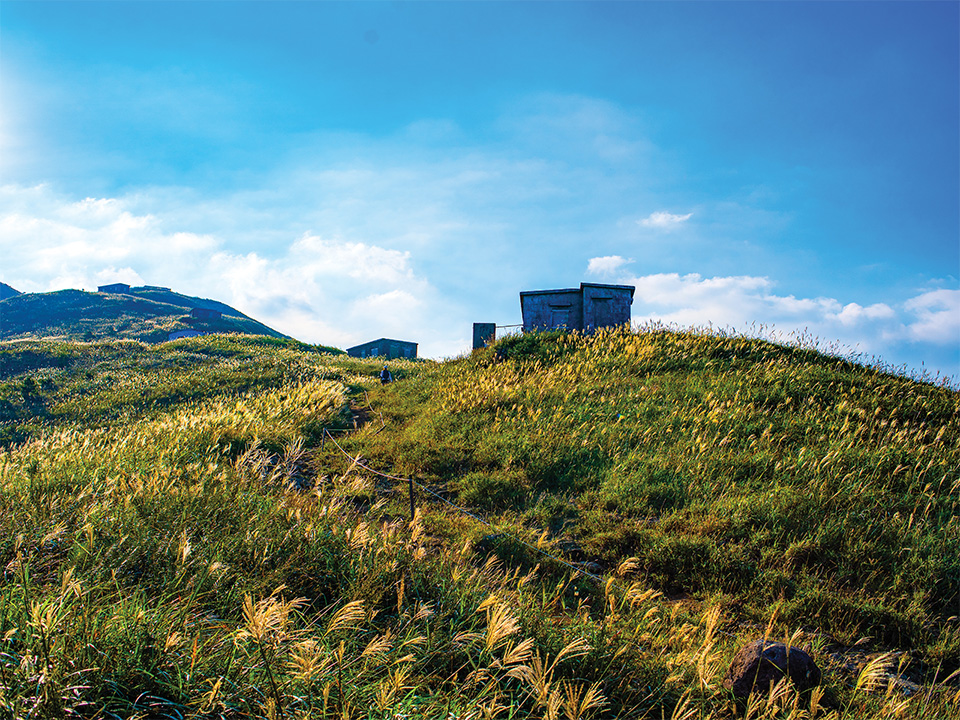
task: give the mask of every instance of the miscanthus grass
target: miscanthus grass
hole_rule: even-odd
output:
[[[798,628],[829,639],[830,648],[910,649],[909,674],[939,683],[960,664],[960,522],[960,395],[945,381],[910,378],[809,349],[705,330],[678,332],[653,326],[634,331],[602,331],[588,337],[559,332],[513,337],[466,358],[427,369],[415,384],[391,389],[378,399],[394,432],[363,431],[350,447],[423,480],[494,522],[523,528],[566,556],[607,570],[634,555],[642,581],[676,601],[697,608],[722,607],[727,632],[777,619],[777,630],[787,636]],[[516,559],[516,550],[501,542],[498,553]]]
[[[136,371],[115,387],[123,413],[20,416],[34,428],[0,454],[0,563],[0,714],[11,717],[272,718],[791,718],[958,717],[956,617],[957,396],[951,389],[906,380],[805,351],[695,333],[621,333],[520,338],[448,364],[392,362],[397,383],[380,388],[376,363],[242,340],[192,341],[204,393],[190,392],[189,372],[164,380],[162,364],[142,370],[145,391],[170,401],[138,405]],[[723,674],[738,646],[761,635],[807,646],[826,672],[823,687],[801,696],[785,683],[738,705],[722,687]],[[84,392],[104,403],[123,358],[113,355],[84,382],[56,374],[56,388],[35,384],[47,407],[81,407]],[[404,486],[366,472],[359,462],[415,477],[492,522],[492,529],[421,496],[410,520]],[[350,459],[322,440],[324,428],[351,428],[358,404],[368,405],[366,427],[342,440]],[[604,575],[600,584],[516,542],[515,537]],[[870,650],[855,669],[844,671],[832,653],[856,645]],[[93,351],[50,347],[43,356]],[[22,388],[24,368],[5,377]]]

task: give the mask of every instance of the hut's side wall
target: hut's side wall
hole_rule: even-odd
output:
[[[578,289],[552,291],[538,291],[520,294],[524,331],[562,328],[579,330],[583,328],[583,305],[581,293]]]
[[[623,288],[597,287],[586,285],[582,288],[583,296],[584,330],[588,332],[598,328],[628,324],[631,320],[632,293],[630,289]]]
[[[399,358],[416,359],[418,344],[407,341],[400,341],[384,338],[383,338],[346,349],[349,356],[362,358],[377,357],[385,360]]]

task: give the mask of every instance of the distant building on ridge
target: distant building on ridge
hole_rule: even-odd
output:
[[[580,288],[520,292],[520,299],[524,332],[536,330],[565,329],[589,333],[599,328],[629,324],[631,320],[631,307],[635,290],[635,286],[586,283],[581,283]]]
[[[129,284],[119,283],[107,284],[109,285],[98,286],[98,293],[129,294],[131,286]]]
[[[412,359],[417,358],[417,343],[385,338],[380,339],[361,344],[347,349],[347,355],[358,358],[377,357],[385,359],[405,358]]]

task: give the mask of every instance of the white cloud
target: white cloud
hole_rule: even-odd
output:
[[[292,242],[278,257],[266,258],[256,253],[240,255],[220,251],[211,257],[211,269],[224,285],[219,292],[245,311],[279,330],[306,340],[344,347],[391,333],[405,340],[412,333],[418,335],[428,332],[429,316],[426,309],[436,292],[429,283],[414,274],[409,266],[409,254],[365,244],[306,235]]]
[[[869,320],[886,319],[893,319],[897,313],[888,305],[883,303],[876,303],[866,307],[861,306],[857,303],[850,303],[842,307],[841,311],[834,316],[841,324],[846,326],[855,325],[865,319]]]
[[[907,333],[911,340],[956,346],[960,345],[960,290],[938,289],[923,293],[907,301],[904,305],[905,309],[915,317],[907,325]]]
[[[111,266],[105,268],[97,273],[95,277],[97,285],[102,285],[114,283],[125,283],[131,285],[138,285],[147,284],[139,274],[134,269],[129,267],[117,268]]]
[[[634,261],[631,259],[626,259],[618,255],[598,257],[589,260],[587,271],[587,275],[596,275],[600,276],[611,275],[618,271],[625,265]]]
[[[290,248],[290,255],[299,259],[310,272],[316,275],[343,276],[379,283],[396,283],[409,281],[413,279],[409,265],[410,253],[370,246],[363,243],[337,241],[306,234],[296,241]]]
[[[21,291],[38,292],[68,288],[95,289],[97,285],[115,281],[164,285],[186,294],[218,299],[284,333],[309,341],[344,347],[385,335],[421,342],[423,355],[452,354],[459,350],[444,333],[444,326],[460,329],[449,313],[455,303],[441,301],[435,288],[412,268],[412,252],[339,237],[325,237],[310,232],[268,245],[269,255],[257,251],[237,252],[215,235],[165,230],[171,221],[160,214],[130,212],[130,202],[121,198],[86,199],[76,202],[57,195],[44,185],[33,188],[6,187],[0,190],[0,251],[6,259],[2,280]]]
[[[547,150],[550,156],[592,157],[606,163],[616,164],[633,160],[647,161],[654,148],[639,130],[637,118],[615,104],[603,99],[571,94],[539,93],[524,98],[513,107],[511,112],[500,118],[498,125],[514,139],[519,139],[526,145],[540,151]]]
[[[403,334],[411,317],[415,317],[423,312],[425,304],[423,298],[401,288],[382,293],[372,294],[355,302],[351,310],[351,319],[360,324],[374,324],[381,328],[384,336],[394,337],[399,334]]]
[[[673,214],[663,211],[657,211],[652,213],[647,217],[636,222],[643,226],[664,229],[673,228],[685,222],[691,218],[694,213],[688,213],[683,215]]]
[[[669,273],[635,277],[620,277],[617,281],[637,286],[633,314],[635,321],[655,320],[684,327],[704,326],[727,327],[743,331],[760,326],[775,328],[782,334],[800,330],[828,345],[838,342],[849,349],[870,354],[888,354],[904,341],[957,345],[960,337],[960,290],[938,290],[924,293],[902,304],[873,303],[865,306],[855,302],[843,303],[832,297],[807,298],[775,293],[775,283],[766,277],[744,276],[703,277],[698,274]]]
[[[200,263],[218,243],[210,236],[186,232],[165,232],[159,219],[152,215],[133,215],[120,200],[111,198],[89,198],[75,202],[57,195],[48,186],[41,185],[30,188],[0,187],[0,250],[3,254],[6,281],[23,291],[44,291],[72,287],[92,290],[104,279],[135,279],[148,268],[154,284],[167,280]]]

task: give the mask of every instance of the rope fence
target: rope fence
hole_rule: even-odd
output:
[[[411,522],[414,518],[416,510],[414,491],[418,488],[457,512],[493,529],[497,529],[489,521],[452,502],[435,491],[416,481],[412,477],[405,478],[379,471],[361,462],[359,453],[355,458],[345,451],[333,436],[325,429],[324,440],[327,436],[340,452],[355,465],[375,475],[398,482],[407,484],[409,493],[410,511]],[[547,558],[552,560],[572,570],[576,573],[601,584],[605,582],[601,576],[591,573],[572,563],[548,552],[542,548],[510,533],[502,532],[498,534],[505,536]],[[614,586],[619,588],[618,584],[614,582]]]
[[[496,337],[498,340],[506,337],[522,334],[523,324],[513,324],[511,325],[496,325]]]

